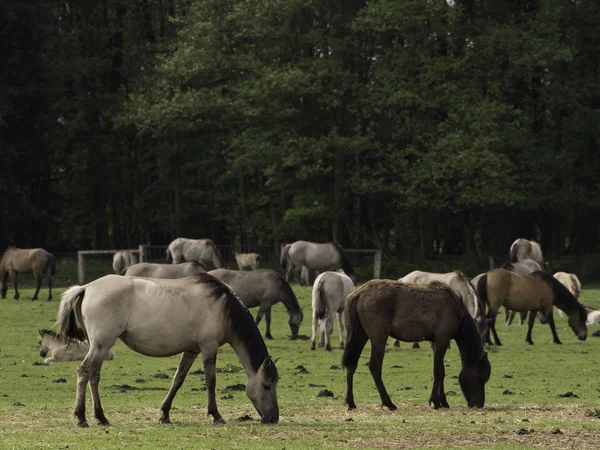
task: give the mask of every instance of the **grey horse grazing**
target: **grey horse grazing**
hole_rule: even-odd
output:
[[[171,423],[169,415],[173,400],[194,361],[202,352],[208,400],[208,412],[216,423],[225,423],[216,406],[215,388],[216,384],[215,367],[218,348],[228,342],[236,353],[247,375],[246,394],[261,417],[261,423],[278,423],[279,413],[276,392],[278,373],[251,315],[228,286],[213,276],[204,273],[197,276],[173,280],[108,275],[83,286],[73,286],[64,293],[58,313],[58,325],[61,333],[71,338],[84,339],[89,343],[89,352],[78,368],[76,403],[74,413],[81,427],[88,427],[85,415],[86,386],[90,383],[95,417],[101,425],[109,425],[102,408],[98,389],[102,365],[109,351],[119,337],[130,349],[147,356],[164,357],[183,353],[170,389],[161,407],[160,423]]]
[[[318,270],[311,269],[306,266],[302,266],[300,277],[300,285],[305,286],[313,286],[316,279],[319,274]]]
[[[269,269],[260,269],[253,271],[239,271],[223,269],[217,269],[207,272],[220,279],[232,288],[236,294],[247,308],[260,307],[255,319],[258,326],[264,314],[266,325],[265,338],[272,339],[270,327],[271,323],[271,307],[280,300],[288,311],[288,322],[291,332],[291,338],[295,340],[298,336],[299,327],[303,319],[303,312],[291,287],[277,272]]]
[[[52,278],[56,273],[56,259],[52,254],[41,248],[27,249],[20,249],[11,247],[6,250],[0,260],[0,298],[5,299],[8,288],[7,279],[9,274],[13,282],[14,292],[13,300],[17,300],[21,297],[18,291],[18,275],[21,273],[28,273],[33,272],[36,282],[36,290],[31,300],[37,300],[43,280],[47,276],[48,289],[49,289],[47,301],[52,300]]]
[[[89,351],[89,346],[85,343],[75,339],[71,339],[65,336],[48,329],[38,329],[40,350],[40,356],[45,358],[50,351],[52,356],[44,360],[45,363],[72,361],[83,360]],[[114,356],[113,351],[108,351],[107,360],[112,360]]]
[[[206,272],[203,266],[199,263],[195,261],[191,261],[174,265],[172,264],[146,263],[138,263],[127,268],[123,275],[128,276],[136,276],[154,278],[161,278],[172,279],[198,275],[198,274]]]
[[[137,263],[137,259],[135,255],[129,250],[119,250],[114,254],[113,259],[113,264],[112,266],[115,273],[119,274],[129,267]]]
[[[212,262],[216,268],[222,268],[224,264],[220,253],[212,240],[208,239],[197,239],[177,238],[170,243],[166,251],[167,257],[167,261],[174,264],[178,264],[184,261],[196,261],[206,266]]]
[[[286,280],[290,281],[295,269],[305,266],[311,269],[322,271],[327,270],[334,271],[341,268],[355,283],[355,275],[352,263],[343,248],[339,245],[333,242],[323,243],[317,243],[305,241],[297,241],[293,243],[285,245],[281,255],[280,262],[283,269],[286,270]]]
[[[503,264],[502,268],[521,275],[528,275],[534,272],[543,270],[542,266],[537,262],[531,259],[524,259],[517,262]],[[515,311],[512,311],[505,307],[505,325],[511,325],[515,315]],[[528,312],[526,311],[520,313],[520,324],[523,325],[526,321]]]
[[[247,268],[252,269],[250,270],[255,270],[259,268],[260,259],[260,255],[257,253],[241,253],[233,252],[233,255],[236,261],[239,270],[243,270]]]
[[[320,322],[320,347],[325,346],[327,351],[331,351],[331,346],[330,339],[333,329],[333,315],[337,315],[339,331],[339,336],[340,348],[344,349],[344,342],[343,335],[344,329],[342,317],[344,306],[344,300],[355,288],[354,283],[343,271],[339,270],[336,272],[327,271],[319,275],[315,281],[312,292],[312,327],[311,350],[315,350],[317,330]]]

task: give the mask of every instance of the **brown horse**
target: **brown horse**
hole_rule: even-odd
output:
[[[48,301],[52,300],[52,277],[56,272],[56,261],[53,255],[41,248],[27,249],[10,248],[5,251],[0,262],[0,298],[5,299],[8,288],[7,281],[8,274],[12,278],[15,293],[13,298],[17,301],[20,297],[18,290],[18,274],[33,272],[37,285],[35,293],[31,300],[37,300],[39,291],[46,274],[48,277],[48,289],[49,287]]]
[[[454,338],[460,351],[462,364],[459,381],[469,407],[483,407],[485,402],[485,384],[491,376],[491,367],[475,323],[464,305],[449,286],[439,282],[423,285],[410,284],[389,280],[371,280],[346,298],[344,312],[348,336],[342,361],[347,370],[347,386],[346,403],[349,409],[356,408],[353,393],[353,377],[357,367],[360,355],[367,341],[371,340],[371,356],[369,367],[383,405],[392,410],[398,409],[392,402],[381,379],[383,359],[388,336],[407,342],[426,340],[432,342],[434,350],[434,382],[429,402],[434,404],[434,408],[449,407],[446,399],[443,382],[445,377],[444,358],[450,340]]]
[[[546,272],[537,271],[525,276],[520,275],[503,269],[495,269],[482,276],[477,285],[478,292],[484,303],[488,305],[487,317],[490,323],[490,328],[497,346],[501,344],[495,328],[496,315],[502,304],[515,311],[532,311],[529,317],[526,342],[533,345],[531,334],[537,311],[541,313],[541,322],[549,324],[556,344],[561,344],[556,332],[553,316],[553,305],[566,313],[568,317],[568,323],[579,340],[585,340],[587,336],[586,320],[587,316],[585,309],[569,291],[564,285]]]

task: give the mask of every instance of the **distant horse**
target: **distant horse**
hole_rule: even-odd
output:
[[[167,261],[174,264],[178,264],[184,261],[196,261],[206,266],[212,262],[216,268],[222,268],[224,264],[220,253],[212,240],[208,239],[195,239],[177,238],[170,243],[166,251],[167,257]]]
[[[322,271],[327,270],[335,271],[340,268],[355,282],[355,275],[352,263],[343,248],[339,245],[333,242],[325,243],[317,243],[305,241],[297,241],[293,243],[285,245],[281,255],[280,262],[283,269],[286,270],[286,281],[290,281],[295,269],[305,266],[311,269]]]
[[[326,350],[331,351],[331,346],[330,339],[333,329],[333,317],[336,313],[338,323],[340,348],[344,348],[343,332],[344,330],[342,318],[345,298],[354,290],[355,286],[351,279],[342,271],[338,270],[337,272],[325,272],[319,275],[314,283],[312,293],[312,329],[311,350],[315,350],[316,346],[315,343],[317,331],[320,321],[320,347],[325,346]]]
[[[206,272],[203,266],[199,263],[195,261],[174,264],[144,263],[137,263],[127,268],[122,274],[126,276],[136,276],[154,278],[161,278],[172,279],[198,275],[198,274]]]
[[[545,272],[539,271],[526,276],[519,275],[504,269],[495,269],[488,272],[479,280],[477,288],[481,298],[488,306],[487,316],[490,323],[490,329],[494,337],[496,345],[501,345],[495,327],[495,320],[499,309],[503,304],[513,311],[532,311],[529,317],[526,342],[532,345],[531,333],[537,312],[541,312],[541,322],[549,324],[556,344],[561,344],[556,332],[553,316],[553,305],[567,313],[569,326],[580,340],[585,340],[587,336],[586,320],[587,316],[584,308],[563,284]]]
[[[49,351],[52,355],[50,358],[45,358],[44,363],[83,360],[89,351],[89,347],[86,343],[60,335],[53,331],[48,329],[37,330],[39,335],[40,357],[46,357]],[[109,350],[107,359],[112,360],[114,356],[113,352]]]
[[[599,311],[594,308],[588,307],[586,306],[585,308],[587,316],[586,323],[589,324],[600,324],[600,311]]]
[[[580,281],[576,275],[571,273],[561,272],[556,272],[553,276],[558,280],[578,299],[582,290],[582,286]],[[559,314],[562,318],[563,314],[562,311],[559,310]]]
[[[260,255],[256,253],[241,253],[233,252],[236,262],[238,266],[239,270],[243,270],[250,267],[251,270],[255,270],[259,268]]]
[[[291,287],[277,272],[269,269],[258,269],[254,271],[239,271],[223,269],[218,269],[208,272],[229,285],[247,308],[259,307],[255,322],[258,326],[264,314],[266,325],[265,338],[273,339],[270,328],[271,322],[271,307],[280,300],[288,311],[288,322],[291,332],[291,339],[297,339],[300,324],[303,320],[303,312]]]
[[[126,269],[131,266],[137,263],[137,259],[131,251],[127,250],[119,250],[114,254],[113,259],[113,269],[116,274],[119,274]]]
[[[509,258],[511,262],[516,262],[530,259],[538,263],[543,268],[545,268],[543,254],[540,245],[536,241],[519,238],[514,241],[511,246],[509,252]]]
[[[300,278],[300,285],[305,286],[313,286],[316,279],[319,274],[318,270],[311,269],[306,266],[302,266]]]
[[[20,297],[18,290],[18,274],[33,272],[37,286],[32,301],[37,299],[43,281],[46,276],[48,277],[48,301],[52,300],[52,278],[56,273],[56,258],[50,253],[41,248],[29,249],[9,248],[4,253],[0,261],[0,298],[5,299],[8,288],[7,281],[8,274],[12,278],[15,293],[13,299],[17,301]]]
[[[524,259],[517,262],[511,263],[505,263],[502,268],[521,275],[528,275],[536,271],[542,271],[543,269],[541,265],[537,262],[531,259]],[[510,310],[505,307],[505,324],[511,325],[515,315],[515,312]],[[520,312],[520,323],[522,326],[527,318],[528,312]]]
[[[279,413],[276,392],[278,373],[251,315],[229,287],[211,275],[204,273],[197,276],[173,280],[108,275],[83,286],[73,286],[64,293],[58,313],[58,325],[61,333],[71,338],[84,339],[89,342],[90,350],[77,370],[77,391],[74,413],[81,427],[88,427],[85,415],[86,387],[89,381],[93,400],[94,414],[100,425],[109,425],[102,408],[98,388],[102,364],[118,337],[132,350],[147,356],[164,357],[182,353],[171,387],[161,407],[160,423],[170,423],[169,414],[173,400],[195,359],[202,353],[208,400],[208,412],[216,423],[225,423],[217,409],[215,393],[215,367],[218,348],[228,342],[236,353],[248,377],[246,392],[263,423],[278,423]]]
[[[367,342],[371,340],[371,357],[368,365],[384,406],[392,410],[398,409],[390,399],[382,380],[382,365],[388,336],[407,342],[426,340],[432,342],[434,350],[434,381],[429,403],[434,403],[434,408],[449,407],[444,390],[444,357],[450,340],[455,339],[461,355],[462,369],[459,375],[459,382],[469,407],[483,407],[485,402],[485,383],[490,379],[491,369],[487,354],[484,350],[475,322],[464,305],[449,286],[438,282],[426,285],[409,284],[390,280],[370,280],[346,298],[344,312],[348,336],[342,362],[347,371],[347,392],[345,401],[349,409],[355,409],[353,390],[353,378],[362,351]]]

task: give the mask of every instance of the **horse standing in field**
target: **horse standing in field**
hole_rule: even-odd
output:
[[[531,259],[524,259],[517,262],[511,263],[510,262],[503,265],[502,268],[521,275],[528,275],[534,272],[543,270],[542,266],[537,262]],[[510,310],[505,307],[505,325],[511,325],[515,315],[515,312]],[[526,321],[528,312],[520,312],[520,324],[523,325]]]
[[[585,340],[587,336],[586,320],[587,316],[585,309],[569,291],[566,287],[553,277],[545,272],[540,271],[524,276],[502,269],[495,269],[482,276],[478,283],[477,289],[481,298],[488,306],[487,316],[496,345],[502,345],[498,337],[495,327],[495,320],[499,309],[503,304],[513,311],[531,311],[529,318],[526,342],[533,346],[531,335],[537,311],[541,313],[541,321],[550,325],[555,344],[561,344],[556,332],[553,316],[553,305],[567,313],[569,325],[579,340]]]
[[[348,336],[341,364],[347,369],[347,386],[346,403],[349,409],[355,409],[353,390],[353,378],[361,354],[367,341],[371,340],[371,355],[369,367],[383,405],[392,410],[398,409],[390,399],[382,380],[382,365],[388,336],[407,342],[415,342],[425,340],[432,342],[434,350],[434,381],[429,403],[434,403],[434,408],[449,407],[444,390],[444,357],[450,340],[455,339],[461,355],[462,369],[459,375],[459,382],[469,407],[483,407],[485,402],[485,383],[490,379],[491,369],[487,354],[484,350],[475,322],[464,305],[448,285],[438,282],[425,285],[408,284],[390,280],[371,280],[346,297],[344,312]]]
[[[5,299],[8,288],[7,282],[8,274],[12,278],[15,293],[13,299],[17,301],[20,297],[18,290],[18,277],[19,273],[28,273],[33,272],[36,282],[36,290],[31,300],[37,300],[43,280],[47,275],[49,292],[47,301],[52,300],[52,278],[56,273],[56,259],[52,254],[40,248],[29,249],[9,248],[4,253],[0,261],[0,298]]]
[[[311,269],[306,266],[302,266],[300,277],[300,285],[305,286],[313,286],[316,279],[319,274],[318,270]]]
[[[355,283],[355,275],[352,263],[343,248],[336,243],[331,242],[327,243],[317,243],[305,241],[297,241],[293,243],[285,245],[281,255],[280,262],[283,269],[286,270],[286,281],[290,281],[295,269],[304,266],[310,269],[322,271],[326,270],[335,271],[341,268]]]
[[[509,252],[509,258],[510,262],[517,262],[530,259],[536,262],[544,269],[545,269],[543,254],[540,244],[535,241],[522,238],[519,238],[514,241],[511,246]]]
[[[144,263],[137,263],[127,268],[122,274],[126,276],[135,276],[153,278],[160,278],[173,279],[191,276],[195,276],[206,271],[202,265],[196,261],[192,261],[174,265],[172,264]]]
[[[272,340],[271,330],[271,307],[279,301],[283,303],[288,312],[288,322],[291,332],[291,339],[297,339],[299,327],[303,320],[303,312],[291,287],[277,272],[269,269],[258,269],[254,271],[239,271],[223,269],[216,269],[208,273],[220,279],[233,289],[236,294],[247,308],[259,307],[255,322],[258,326],[264,314],[266,325],[265,337]]]
[[[137,263],[137,259],[133,253],[129,250],[119,250],[114,254],[113,259],[113,264],[112,266],[115,273],[119,274],[129,267]]]
[[[212,262],[216,268],[222,268],[224,264],[220,253],[212,240],[208,239],[195,239],[177,238],[170,243],[166,251],[167,257],[167,261],[174,264],[178,264],[184,261],[196,261],[206,266]]]
[[[58,334],[52,330],[42,329],[37,331],[39,335],[40,357],[46,357],[49,351],[52,356],[44,360],[44,363],[60,362],[69,361],[83,360],[89,351],[89,347],[86,343]],[[108,351],[107,360],[112,360],[114,356],[112,351]]]
[[[227,342],[231,345],[241,362],[248,377],[246,392],[263,423],[278,423],[279,413],[276,392],[278,373],[251,315],[228,286],[213,276],[204,273],[197,276],[172,280],[108,275],[83,286],[73,286],[64,293],[58,313],[58,324],[61,334],[89,342],[90,349],[77,371],[77,393],[74,413],[81,427],[88,427],[85,415],[86,386],[90,383],[95,417],[101,425],[109,425],[102,408],[98,389],[102,365],[112,347],[119,337],[130,349],[147,356],[164,357],[182,353],[171,387],[161,407],[160,423],[171,423],[169,415],[173,400],[195,359],[202,353],[208,400],[208,412],[216,423],[225,423],[216,406],[215,388],[216,384],[215,371],[218,348]]]
[[[259,269],[260,255],[256,253],[241,253],[233,252],[233,255],[236,261],[239,270],[243,270],[247,268],[254,270]]]
[[[315,343],[317,331],[320,321],[320,347],[325,346],[327,351],[331,351],[331,346],[330,339],[333,329],[333,317],[336,313],[338,322],[340,349],[344,348],[343,332],[344,330],[342,318],[345,298],[354,290],[355,286],[351,279],[342,271],[338,270],[337,272],[328,271],[323,273],[318,276],[314,283],[312,293],[312,329],[311,350],[315,350],[316,346]]]

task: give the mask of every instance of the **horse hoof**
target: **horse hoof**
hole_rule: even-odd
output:
[[[272,340],[273,339],[272,335],[269,334],[265,336],[267,339]]]
[[[159,423],[164,424],[171,424],[170,418],[168,417],[162,417],[159,419]]]
[[[384,404],[383,406],[387,407],[390,411],[394,411],[398,409],[396,405],[392,403],[388,403],[390,404]]]
[[[82,421],[77,424],[78,427],[83,428],[88,428],[89,426],[87,422],[88,421]]]
[[[558,345],[562,345],[562,342],[558,340],[559,341],[554,341],[554,343]]]
[[[356,403],[349,403],[348,406],[348,411],[357,409],[356,405],[354,404]]]
[[[312,343],[311,348],[312,351],[316,350],[316,348],[315,343]]]
[[[110,423],[106,418],[102,419],[103,420],[98,419],[98,424],[101,426],[105,426],[107,427],[112,425]]]
[[[332,349],[330,345],[328,345],[325,347],[326,351],[332,351]]]
[[[400,347],[400,345],[399,341],[394,341],[393,346],[396,347]]]
[[[213,424],[226,424],[225,420],[221,417],[217,418],[215,418],[213,422]]]
[[[341,344],[340,345],[340,349],[343,349],[341,350],[345,349],[345,345],[343,343]]]
[[[534,345],[533,341],[529,340],[527,341],[526,342],[530,345]]]

